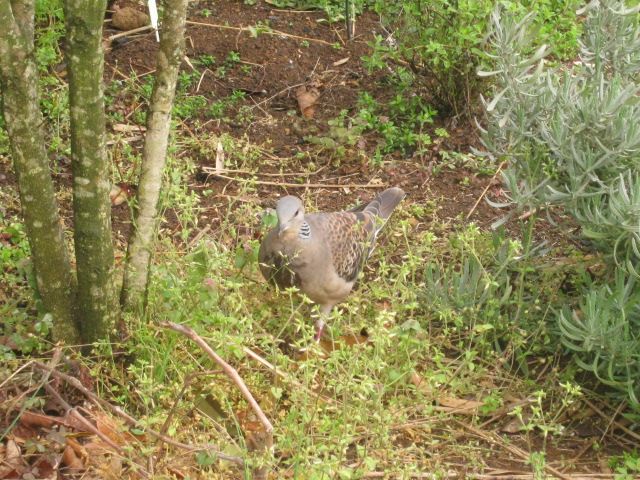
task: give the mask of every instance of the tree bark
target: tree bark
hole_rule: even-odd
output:
[[[3,114],[11,145],[12,155],[20,193],[22,211],[29,240],[39,293],[45,308],[53,317],[53,336],[55,341],[62,340],[70,344],[78,344],[80,337],[73,316],[73,276],[68,257],[50,173],[43,128],[43,118],[39,107],[37,66],[35,61],[33,47],[33,29],[34,3],[30,1],[25,2],[0,0],[0,84],[3,94]]]
[[[169,0],[164,3],[164,15],[161,30],[160,47],[157,56],[157,72],[148,115],[141,174],[137,198],[137,208],[134,221],[134,228],[129,243],[121,300],[125,308],[130,311],[142,312],[146,306],[146,298],[151,258],[158,221],[158,204],[166,158],[172,108],[180,65],[183,54],[187,4],[187,0]]]
[[[11,7],[16,24],[21,33],[27,51],[31,52],[34,47],[34,31],[35,9],[35,0],[11,0]]]
[[[67,38],[66,57],[69,75],[69,88],[73,185],[74,233],[78,288],[77,303],[80,327],[83,340],[89,343],[106,337],[119,314],[114,282],[114,259],[111,233],[110,176],[105,140],[105,125],[102,80],[104,55],[102,45],[102,28],[107,0],[88,1],[84,0],[64,0],[64,10]]]

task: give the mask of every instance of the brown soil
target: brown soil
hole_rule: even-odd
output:
[[[271,154],[260,163],[260,173],[306,171],[311,157],[317,167],[317,173],[307,178],[306,182],[363,185],[374,181],[384,186],[397,185],[407,190],[409,202],[436,202],[438,219],[448,221],[468,213],[484,190],[489,180],[463,168],[446,169],[436,175],[430,173],[439,164],[441,151],[469,152],[469,146],[478,144],[475,127],[466,123],[456,126],[446,119],[437,118],[434,126],[444,126],[451,136],[444,141],[437,140],[425,155],[396,157],[375,168],[352,147],[343,160],[335,161],[330,152],[318,153],[318,147],[305,142],[304,136],[312,134],[320,136],[328,130],[327,121],[337,117],[342,109],[354,114],[359,93],[368,92],[383,106],[391,94],[384,72],[369,73],[360,59],[370,53],[369,43],[375,34],[385,34],[375,16],[369,13],[358,18],[356,39],[344,43],[344,27],[320,22],[324,15],[317,12],[296,12],[274,9],[262,2],[250,7],[238,2],[200,2],[190,11],[190,21],[219,27],[190,24],[187,30],[187,55],[193,66],[202,55],[215,56],[216,64],[210,69],[199,67],[198,81],[188,90],[191,94],[204,96],[209,103],[226,97],[235,90],[245,91],[248,98],[225,113],[232,120],[241,107],[250,107],[255,118],[248,124],[216,121],[202,116],[186,119],[182,124],[199,140],[226,133],[238,138],[246,137],[250,143],[264,146]],[[153,71],[157,46],[153,34],[146,34],[114,47],[107,55],[106,82],[135,73],[140,76]],[[341,209],[349,204],[370,198],[376,190],[353,187],[342,189],[326,188],[302,189],[258,184],[257,196],[262,206],[273,206],[276,198],[285,193],[313,196],[313,203],[321,210]],[[319,82],[321,94],[313,120],[303,120],[299,112],[294,93],[297,86],[311,81]],[[237,195],[240,183],[196,175],[192,187],[196,190],[213,189],[225,195]],[[215,226],[228,202],[224,196],[206,196],[204,212],[206,222]],[[220,28],[225,25],[237,27],[253,25],[268,22],[271,28],[300,38],[261,34],[254,38],[247,32]],[[496,211],[481,200],[470,219],[485,227],[496,219]],[[231,52],[238,52],[241,61],[230,67],[223,78],[217,77],[213,71]],[[365,135],[359,145],[371,154],[380,140],[374,135]],[[214,158],[198,156],[200,165],[213,167]],[[262,181],[291,182],[291,178],[259,177]],[[302,152],[309,153],[305,160],[295,160],[293,156]],[[350,60],[337,67],[334,63],[346,58]],[[191,72],[190,66],[185,63],[182,71]]]

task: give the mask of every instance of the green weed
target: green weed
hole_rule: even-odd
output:
[[[207,115],[215,119],[225,119],[225,116],[228,109],[236,106],[240,103],[245,100],[246,96],[245,92],[239,90],[235,90],[228,96],[218,100],[210,104],[207,110]],[[250,117],[243,117],[242,122],[243,123],[250,121]]]
[[[370,69],[381,69],[401,62],[411,67],[406,74],[414,79],[419,88],[440,111],[446,114],[457,114],[468,112],[474,103],[475,96],[482,86],[481,79],[476,76],[476,69],[488,59],[485,38],[491,12],[496,4],[492,1],[454,2],[443,0],[425,3],[421,0],[414,0],[403,2],[391,2],[376,0],[374,8],[382,17],[389,35],[385,37],[378,35],[372,44],[373,52],[366,61]],[[536,39],[537,44],[551,44],[556,46],[556,53],[561,59],[570,58],[576,52],[579,26],[574,13],[581,3],[576,0],[561,2],[554,0],[534,0],[526,2],[501,2],[505,7],[521,16],[531,11],[538,13],[536,24],[540,27]],[[396,66],[393,70],[401,70]]]
[[[345,2],[341,0],[271,0],[271,4],[279,8],[306,9],[315,9],[323,11],[329,22],[335,22],[344,20],[345,16]],[[352,0],[351,4],[353,5],[356,14],[360,14],[367,5],[371,3],[370,0]]]
[[[614,480],[631,480],[638,477],[640,474],[640,455],[637,450],[630,452],[626,452],[619,456],[614,456],[609,459],[609,465],[615,472]]]

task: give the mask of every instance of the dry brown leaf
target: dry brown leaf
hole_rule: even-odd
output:
[[[22,462],[21,452],[19,447],[13,439],[9,439],[6,443],[4,458],[2,462],[0,462],[0,478],[20,478],[23,471],[24,471],[25,467]]]
[[[122,446],[129,442],[135,442],[137,441],[134,436],[123,428],[121,424],[111,417],[107,416],[106,414],[96,413],[95,419],[97,430],[116,444]]]
[[[429,383],[424,380],[417,372],[413,371],[410,378],[415,387],[423,394],[429,397],[433,395],[433,391]]]
[[[22,479],[35,478],[39,480],[56,480],[58,476],[57,466],[59,461],[58,455],[49,454],[45,454],[38,457],[31,467],[31,471],[23,475]]]
[[[29,411],[24,411],[20,418],[20,422],[24,424],[25,426],[34,427],[50,428],[56,424],[64,423],[64,419],[60,417],[45,415]]]
[[[176,477],[181,480],[186,478],[187,474],[183,472],[179,469],[168,464],[167,469],[170,473]]]
[[[122,204],[126,201],[133,195],[134,191],[133,187],[125,183],[119,183],[113,185],[110,191],[109,195],[112,206],[118,206]]]
[[[2,345],[12,350],[18,350],[19,348],[18,346],[10,336],[0,336],[0,345]]]
[[[218,141],[216,150],[215,173],[217,174],[221,174],[225,168],[225,154],[223,146],[221,141]]]
[[[69,446],[66,446],[63,452],[62,459],[62,463],[72,471],[77,471],[84,470],[85,466],[81,459],[77,456],[73,448]]]
[[[114,449],[98,437],[93,437],[90,441],[84,444],[84,448],[88,455],[91,464],[95,465],[98,463],[94,460],[106,455],[111,455]]]
[[[82,459],[86,459],[88,456],[88,454],[86,450],[83,445],[82,445],[72,437],[66,437],[66,442],[68,447],[72,448],[77,456]]]
[[[346,63],[350,60],[350,57],[347,57],[343,58],[334,62],[333,63],[332,65],[336,67],[342,65]]]
[[[438,399],[439,405],[455,409],[459,413],[467,413],[471,412],[475,413],[484,403],[479,401],[474,400],[457,398],[456,397],[440,396]]]
[[[466,414],[475,413],[484,403],[479,401],[448,396],[440,394],[435,394],[429,383],[422,378],[416,371],[411,373],[411,382],[415,385],[418,390],[428,397],[434,397],[442,407],[450,408],[456,410],[452,413],[457,413]]]
[[[320,92],[316,84],[311,84],[307,85],[303,85],[296,90],[296,98],[301,112],[305,119],[312,119],[315,113],[315,104],[320,96]]]

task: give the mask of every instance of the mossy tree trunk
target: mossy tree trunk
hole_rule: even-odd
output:
[[[110,177],[109,166],[105,143],[105,125],[102,81],[104,57],[102,45],[102,28],[107,1],[64,0],[64,8],[66,31],[66,58],[69,75],[69,83],[73,185],[74,232],[78,288],[77,301],[82,337],[85,342],[91,342],[105,337],[119,313],[114,281],[114,258],[111,232]]]
[[[172,0],[164,3],[164,13],[162,25],[160,46],[157,56],[157,72],[147,119],[147,130],[144,147],[141,178],[139,184],[134,229],[129,242],[124,280],[121,298],[125,309],[141,313],[145,308],[151,258],[158,221],[158,205],[167,150],[172,108],[180,65],[183,55],[187,5],[187,0]]]
[[[63,340],[69,344],[77,344],[80,338],[73,314],[73,276],[68,257],[50,173],[43,128],[43,119],[39,104],[37,67],[34,56],[33,24],[34,10],[34,1],[14,1],[0,0],[0,78],[3,114],[11,145],[12,156],[20,193],[22,211],[30,244],[38,288],[44,307],[53,317],[53,336],[55,340]]]

